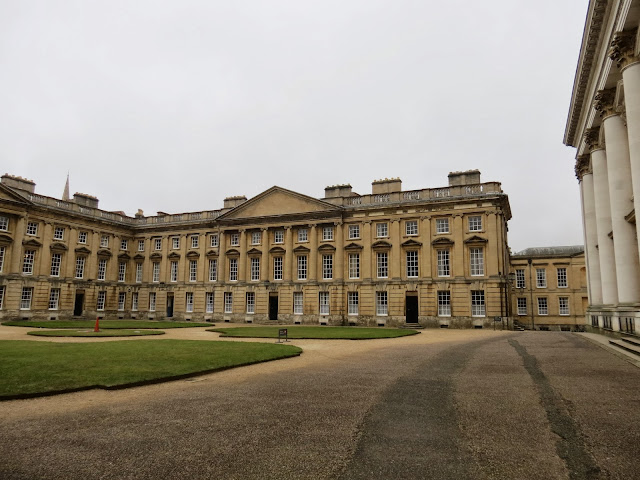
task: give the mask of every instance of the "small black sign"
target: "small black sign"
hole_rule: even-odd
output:
[[[277,343],[281,343],[281,339],[284,339],[285,342],[288,341],[288,330],[286,329],[279,329],[278,335],[278,339]]]

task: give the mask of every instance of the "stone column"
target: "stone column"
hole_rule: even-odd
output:
[[[388,260],[389,264],[389,278],[398,280],[407,273],[403,270],[403,266],[405,261],[402,257],[403,253],[401,245],[401,233],[400,235],[401,221],[398,219],[391,219],[389,222],[389,239],[392,246]]]
[[[308,261],[308,281],[315,281],[319,280],[317,275],[319,258],[317,247],[318,249],[318,239],[317,228],[316,224],[310,224],[309,227],[309,245],[310,251]]]
[[[640,212],[640,57],[635,55],[635,48],[637,29],[629,31],[618,32],[614,35],[609,52],[609,56],[618,66],[621,70],[623,79],[629,151],[631,176],[631,180],[633,187],[633,204],[636,212]],[[640,222],[636,222],[636,238],[640,238]],[[636,277],[640,276],[640,272],[636,272]]]
[[[284,281],[289,282],[294,278],[297,278],[294,272],[295,272],[296,265],[294,265],[293,248],[293,230],[291,226],[285,226],[285,252],[283,270],[283,277]]]
[[[240,236],[239,240],[240,244],[239,249],[240,255],[238,261],[238,281],[242,282],[246,281],[248,277],[247,274],[247,237],[245,229],[240,229]]]
[[[336,255],[334,267],[334,280],[341,281],[346,277],[345,273],[344,252],[344,243],[343,236],[344,222],[334,222],[335,229],[335,233]]]
[[[363,222],[362,242],[364,247],[362,251],[361,266],[361,279],[371,281],[372,277],[372,271],[375,271],[375,267],[373,267],[373,257],[374,257],[371,246],[374,241],[372,234],[372,223],[369,219]]]
[[[269,281],[270,277],[270,269],[269,246],[269,232],[267,228],[261,228],[261,240],[262,246],[260,272],[260,281]]]
[[[219,252],[218,256],[217,275],[218,283],[221,284],[228,282],[228,271],[226,259],[226,232],[222,230],[218,230],[218,245],[219,243],[218,252]],[[216,302],[221,305],[222,305],[222,302]]]
[[[598,243],[597,232],[593,177],[591,169],[589,156],[579,157],[576,166],[576,174],[580,182],[581,205],[582,209],[584,242],[585,244],[585,253],[587,269],[587,280],[589,300],[591,306],[602,304],[602,290],[600,270],[600,261],[597,246]]]
[[[591,149],[591,162],[593,177],[596,223],[600,269],[601,273],[602,304],[613,305],[618,304],[615,256],[613,245],[613,240],[608,236],[612,229],[611,216],[611,209],[609,197],[609,185],[607,171],[607,156],[605,150],[600,145],[598,139],[599,128],[588,130],[585,140]]]
[[[598,91],[594,105],[596,109],[602,112],[606,147],[608,182],[609,186],[614,251],[615,255],[618,296],[618,302],[622,304],[629,304],[640,302],[640,266],[635,227],[624,218],[633,210],[633,190],[631,180],[631,171],[627,130],[621,115],[617,112],[614,105],[615,93],[614,89]]]

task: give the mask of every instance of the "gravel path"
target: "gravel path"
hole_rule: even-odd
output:
[[[549,332],[501,332],[469,330],[426,330],[413,337],[368,341],[292,340],[305,351],[300,357],[235,369],[182,381],[118,391],[91,391],[44,398],[0,403],[0,479],[105,479],[206,478],[250,479],[389,478],[543,478],[634,478],[640,467],[635,445],[639,443],[640,419],[637,411],[640,377],[638,368],[574,334]],[[175,329],[163,338],[217,338],[216,334],[199,329]]]

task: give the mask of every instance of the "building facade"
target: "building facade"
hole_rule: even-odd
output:
[[[587,270],[589,306],[587,313],[587,324],[594,328],[635,333],[640,316],[640,259],[635,209],[640,203],[640,44],[638,36],[640,21],[640,0],[590,0],[564,139],[565,144],[576,148],[576,173],[580,184]]]
[[[549,247],[529,248],[511,255],[512,281],[511,311],[516,323],[527,329],[544,330],[563,330],[574,331],[583,329],[588,303],[584,246],[565,246],[563,247]]]
[[[271,323],[382,325],[420,324],[425,326],[488,327],[497,318],[508,316],[508,270],[507,223],[511,216],[508,199],[497,182],[481,183],[479,171],[451,172],[448,187],[403,191],[399,178],[373,181],[371,194],[359,195],[348,185],[327,187],[321,200],[275,186],[248,201],[244,196],[225,198],[223,209],[170,215],[160,212],[155,217],[100,210],[97,198],[77,192],[70,201],[37,195],[33,181],[5,174],[0,185],[0,318],[51,319],[74,316],[85,318],[137,318]]]

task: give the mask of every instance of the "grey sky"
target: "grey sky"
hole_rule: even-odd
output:
[[[575,151],[562,145],[562,141],[587,5],[587,0],[447,0],[325,0],[321,1],[119,0],[0,0],[0,171],[33,179],[40,194],[61,197],[67,170],[71,177],[71,190],[96,195],[103,209],[173,213],[221,208],[224,196],[244,194],[249,198],[276,184],[318,198],[327,184],[350,183],[359,194],[369,193],[373,179],[401,176],[404,189],[445,186],[448,172],[478,168],[484,181],[500,181],[511,202],[510,243],[514,252],[530,246],[582,244],[578,183],[573,172]]]

